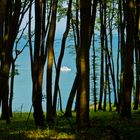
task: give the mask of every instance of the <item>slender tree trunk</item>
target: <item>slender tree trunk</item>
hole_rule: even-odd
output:
[[[3,24],[5,20],[6,13],[7,7],[7,0],[0,0],[0,74],[1,72],[0,77],[2,76],[1,70],[2,66],[3,61],[2,63],[3,59],[2,61],[3,56],[2,58],[3,54],[2,56],[3,50],[2,52],[3,44],[3,28],[4,28]],[[0,91],[0,105],[1,107],[2,95],[3,93]],[[2,80],[1,77],[0,80]],[[1,91],[1,87],[0,89]]]
[[[119,33],[120,41],[120,47],[121,61],[121,67],[120,82],[120,90],[118,95],[119,99],[118,104],[119,102],[119,112],[121,112],[123,104],[124,97],[123,94],[123,78],[124,80],[123,76],[124,70],[123,71],[124,59],[124,55],[125,41],[124,34],[125,26],[124,13],[123,15],[124,7],[124,0],[123,1],[119,0],[119,7],[118,5],[119,11],[119,19],[120,35]],[[123,4],[123,8],[122,6]]]
[[[136,63],[136,93],[134,97],[134,109],[138,109],[138,105],[140,102],[140,50],[139,46],[140,42],[139,33],[140,31],[139,30],[140,20],[139,22],[140,16],[140,1],[136,1],[136,19],[135,34],[135,49]]]
[[[94,110],[96,113],[97,109],[97,71],[96,73],[97,67],[96,58],[96,54],[94,42],[95,40],[94,41],[95,36],[93,33],[93,78],[94,86],[93,90],[94,100]]]
[[[93,80],[94,86],[93,90],[94,98],[94,110],[96,113],[97,107],[96,108],[97,105],[97,86],[96,88],[97,84],[97,74],[96,76],[97,72],[96,74],[97,67],[96,62],[96,57],[95,42],[95,38],[94,29],[96,16],[96,12],[97,8],[96,9],[97,5],[97,0],[93,0],[92,2],[93,4],[92,5],[92,9],[91,7],[92,11],[91,20],[91,26],[90,24],[92,31],[91,29],[90,36],[90,40],[91,42],[93,36],[93,47],[92,45],[93,49]]]
[[[104,91],[104,98],[103,107],[103,111],[106,111],[106,106],[107,94],[107,81],[106,82],[105,80]],[[107,80],[107,73],[106,72],[105,79],[106,80]],[[105,69],[106,69],[107,72],[107,65]]]
[[[79,49],[79,7],[78,0],[76,0],[76,22],[74,22],[73,17],[71,18],[72,24],[73,33],[75,46],[76,56],[76,67],[78,71],[78,57],[79,53],[78,55]],[[73,83],[72,88],[70,92],[70,93],[67,104],[65,114],[66,117],[71,117],[72,115],[72,105],[74,101],[74,97],[76,96],[75,110],[74,108],[75,112],[77,109],[77,90],[79,86],[78,85],[78,74],[77,72]]]
[[[3,33],[3,36],[6,36],[6,38],[3,38],[3,47],[2,45],[3,50],[2,63],[3,63],[0,70],[1,75],[0,82],[0,95],[2,95],[2,116],[1,118],[6,120],[8,124],[10,122],[9,111],[8,101],[9,93],[9,76],[10,68],[12,60],[12,54],[14,43],[15,40],[19,29],[20,23],[19,23],[21,8],[21,1],[19,0],[15,0],[13,3],[10,1],[7,2],[6,9],[5,22],[4,20],[3,29],[5,26],[5,29]]]
[[[135,52],[136,66],[136,93],[134,93],[134,108],[132,109],[137,110],[138,108],[139,101],[140,89],[140,50],[138,46],[135,47]]]
[[[117,65],[116,76],[117,89],[118,99],[118,112],[120,109],[120,98],[119,100],[120,92],[120,84],[119,80],[120,70],[120,52],[121,44],[120,37],[121,39],[120,32],[120,26],[118,21],[118,42],[117,55],[117,60],[116,67]],[[117,15],[118,15],[119,18],[119,13],[119,11]],[[118,8],[119,10],[119,6],[118,4]],[[117,19],[119,20],[121,19]]]
[[[3,66],[3,67],[0,73],[0,90],[2,97],[2,110],[1,119],[6,120],[7,123],[10,123],[9,109],[7,108],[9,107],[8,104],[9,88],[9,83],[8,85],[9,81],[9,72],[10,66],[9,68],[9,63],[5,63]]]
[[[46,90],[47,98],[47,121],[49,122],[53,121],[53,112],[52,97],[52,74],[53,60],[53,56],[54,58],[53,53],[54,38],[55,36],[56,22],[57,8],[58,0],[53,0],[52,7],[52,15],[50,25],[48,36],[47,40],[48,54],[47,70],[47,90],[46,88],[47,92]]]
[[[112,108],[111,103],[112,105],[111,100],[111,92],[110,85],[109,72],[109,66],[107,66],[107,73],[108,71],[107,75],[108,87],[108,92],[109,96],[108,94],[109,98],[109,111],[112,111]]]
[[[67,117],[72,117],[72,106],[74,99],[74,98],[76,95],[76,93],[78,85],[78,74],[76,74],[76,76],[71,90],[68,100],[66,108],[65,115]]]
[[[103,7],[101,2],[100,4],[100,13],[101,27],[100,35],[101,39],[101,65],[100,72],[101,70],[100,74],[101,72],[100,79],[100,88],[99,103],[98,110],[102,110],[102,100],[103,96],[104,82],[104,32],[103,17]]]
[[[107,78],[107,73],[108,75],[107,69],[108,65],[107,67],[108,63],[107,65],[108,61],[107,58],[107,54],[105,54],[105,76],[104,89],[104,100],[103,111],[106,111],[106,106],[107,92],[107,81],[108,83]],[[104,33],[105,41],[104,39],[105,44],[104,42],[105,48],[108,48],[108,44],[107,31],[105,30],[107,30],[106,26],[107,28],[106,19],[107,21],[106,16],[106,11],[107,13],[106,8],[106,3],[107,2],[103,3],[103,7],[104,7],[103,11],[104,15],[103,13],[104,17],[104,21],[103,22],[104,26],[103,31],[104,29]]]
[[[9,113],[10,117],[13,117],[12,109],[12,105],[14,93],[14,85],[15,71],[15,63],[13,59],[12,64],[11,76],[10,87],[10,91],[9,104]]]
[[[41,65],[39,65],[40,69],[39,67],[37,74],[33,76],[33,93],[32,98],[34,110],[34,118],[36,126],[44,126],[44,119],[45,119],[43,114],[42,101],[42,88],[43,72],[43,66]]]
[[[0,13],[0,28],[3,23],[5,18],[6,12],[6,8],[7,0],[0,0],[0,10],[1,8]]]
[[[110,68],[113,85],[114,95],[114,106],[116,106],[117,107],[117,111],[118,109],[118,99],[116,87],[115,71],[114,65],[114,61],[113,48],[113,33],[112,35],[113,28],[114,10],[115,6],[114,5],[115,1],[114,0],[110,3],[111,5],[110,4],[111,11],[109,14],[109,30],[110,44],[110,49],[111,53],[108,53],[108,57],[110,65]],[[111,13],[111,16],[110,14]]]
[[[89,71],[89,56],[90,40],[90,25],[91,7],[91,2],[90,0],[84,1],[86,0],[80,0],[80,17],[81,21],[80,28],[80,49],[79,54],[80,52],[79,61],[79,67],[78,71],[79,77],[79,86],[77,94],[78,100],[77,117],[77,122],[79,127],[84,127],[89,125],[89,106],[90,88]]]
[[[67,15],[67,19],[65,32],[64,32],[62,40],[61,50],[60,55],[59,57],[57,66],[56,71],[55,86],[54,92],[53,105],[53,114],[56,115],[56,110],[57,98],[59,86],[59,82],[60,72],[61,65],[64,54],[65,49],[66,41],[70,28],[71,11],[72,4],[72,0],[69,0]]]
[[[42,104],[42,87],[43,75],[43,71],[44,65],[41,60],[40,53],[42,53],[41,48],[42,43],[41,45],[42,39],[41,41],[42,18],[42,1],[36,0],[35,1],[35,36],[34,51],[34,55],[33,57],[32,50],[32,46],[30,42],[30,56],[31,60],[32,78],[32,100],[33,104],[34,112],[33,114],[36,126],[44,126],[44,118]],[[31,37],[30,33],[31,21],[31,12],[32,0],[30,3],[29,20],[29,37]],[[31,43],[31,38],[29,38],[29,39]]]
[[[134,47],[134,2],[133,0],[130,0],[126,1],[126,16],[127,14],[126,20],[127,24],[126,29],[126,46],[124,52],[124,68],[123,81],[123,85],[124,89],[123,91],[124,97],[121,115],[127,117],[131,117],[131,96],[133,84],[133,67],[134,59],[133,61],[134,57],[133,55]]]

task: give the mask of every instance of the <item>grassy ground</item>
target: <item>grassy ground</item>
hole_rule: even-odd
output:
[[[119,116],[116,112],[99,112],[95,113],[91,109],[90,116],[91,121],[91,125],[90,127],[85,129],[79,130],[76,127],[75,121],[75,117],[69,119],[63,118],[60,113],[59,116],[56,121],[55,125],[49,127],[48,125],[46,128],[37,128],[35,127],[33,119],[32,114],[31,115],[28,121],[27,122],[28,114],[29,113],[21,113],[23,114],[18,113],[14,113],[14,117],[11,121],[11,124],[7,125],[4,121],[0,120],[0,140],[28,140],[26,139],[33,140],[54,139],[74,139],[85,140],[83,139],[90,140],[120,140],[118,139],[127,140],[136,140],[140,139],[140,116],[137,112],[133,112],[132,119],[132,120],[121,118]]]

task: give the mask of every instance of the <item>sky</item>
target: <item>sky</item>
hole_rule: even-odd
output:
[[[17,68],[20,74],[21,75],[16,76],[15,79],[14,97],[13,100],[13,110],[16,111],[29,111],[32,105],[32,87],[31,74],[30,63],[29,52],[29,48],[26,48],[23,52],[19,57],[16,64],[19,66]],[[71,70],[64,72],[66,71],[61,71],[60,84],[60,90],[63,97],[63,108],[65,108],[69,93],[73,83],[74,78],[76,73],[75,62],[75,56],[72,52],[72,49],[68,47],[67,46],[62,66],[63,68],[66,67]],[[57,22],[56,31],[56,40],[57,38],[57,37],[62,38],[62,35],[65,29],[66,19],[63,18],[60,22]],[[61,44],[59,40],[57,40],[54,47],[55,49],[56,58],[58,58]],[[24,28],[28,21],[28,13],[27,13],[24,18],[22,23],[21,28]],[[44,95],[46,92],[45,83],[46,77],[45,73],[44,75],[44,79],[43,92]],[[117,44],[115,40],[113,43],[116,46],[114,52],[118,51],[117,50]],[[46,105],[45,100],[43,103],[44,112],[45,111]],[[34,31],[34,24],[33,20],[35,19],[32,19],[32,28]],[[53,80],[54,80],[55,75],[55,71],[53,69]],[[20,45],[21,47],[24,43],[22,40],[20,43]],[[32,11],[32,14],[34,14],[34,8]],[[25,31],[28,32],[28,29]],[[116,56],[116,52],[114,55]],[[53,86],[54,86],[54,82],[53,82]],[[99,45],[98,43],[97,46]]]

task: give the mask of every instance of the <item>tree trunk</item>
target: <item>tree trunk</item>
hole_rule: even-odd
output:
[[[140,93],[140,50],[138,46],[135,47],[135,51],[136,65],[136,92],[134,94],[134,108],[132,109],[137,110],[138,110],[139,99]]]
[[[52,71],[54,55],[53,51],[54,39],[55,36],[56,22],[57,8],[58,0],[53,0],[52,7],[52,15],[50,25],[47,41],[48,53],[47,71],[47,87],[46,91],[47,97],[47,120],[48,122],[52,122],[54,117],[53,114],[52,96]]]
[[[0,28],[2,24],[3,24],[6,13],[6,8],[7,0],[0,0],[0,10],[1,8],[0,13]]]
[[[106,111],[106,103],[107,95],[108,81],[107,82],[108,77],[107,79],[109,73],[108,72],[108,65],[107,52],[105,55],[105,76],[104,91],[104,103],[103,110]],[[107,31],[107,27],[106,29],[107,25],[107,19],[105,18],[107,18],[106,14],[107,10],[106,9],[107,7],[106,2],[102,5],[104,5],[103,14],[104,12],[104,30],[105,44],[105,48],[109,49],[108,48],[108,42]]]
[[[42,31],[42,21],[44,21],[44,19],[42,19],[43,4],[42,1],[38,0],[35,0],[35,38],[34,43],[34,56],[32,52],[31,37],[31,28],[30,30],[31,24],[31,16],[32,0],[30,3],[29,20],[29,32],[30,50],[31,65],[32,81],[32,100],[34,112],[33,114],[36,126],[44,126],[44,118],[42,106],[42,85],[43,77],[44,65],[44,61],[42,61],[42,56],[41,58],[43,51],[42,53],[41,48],[44,44],[43,39],[44,35],[41,39]]]
[[[134,109],[138,109],[138,104],[140,104],[140,50],[139,46],[140,42],[139,31],[140,33],[139,28],[140,20],[139,22],[140,16],[140,1],[136,1],[136,19],[135,34],[135,49],[136,63],[136,93],[134,97]]]
[[[76,93],[78,85],[78,74],[76,74],[76,76],[71,90],[68,100],[66,108],[65,115],[67,117],[72,117],[72,106],[74,99],[74,98],[76,95]]]
[[[13,59],[12,64],[11,76],[10,87],[10,91],[9,104],[9,113],[10,117],[13,117],[12,109],[12,105],[14,93],[14,85],[15,71],[15,62]]]
[[[116,106],[117,107],[117,111],[118,109],[118,99],[116,87],[115,73],[114,62],[113,47],[113,33],[112,35],[113,27],[113,23],[114,19],[113,21],[114,17],[115,9],[115,3],[114,5],[115,1],[113,0],[111,4],[110,2],[110,6],[111,10],[110,8],[111,12],[109,13],[109,30],[110,44],[110,52],[111,50],[110,54],[108,51],[107,54],[108,52],[109,65],[111,73],[112,81],[113,85],[114,97],[114,106]],[[111,13],[111,16],[110,14]]]
[[[59,55],[56,71],[55,86],[54,91],[53,106],[53,114],[56,115],[56,111],[57,99],[58,94],[59,84],[60,70],[62,61],[64,54],[65,49],[66,41],[70,28],[71,11],[72,4],[72,0],[69,0],[67,15],[67,19],[65,32],[64,32],[62,40],[61,48],[60,57]]]
[[[127,117],[131,117],[131,96],[133,84],[133,66],[134,61],[133,58],[134,60],[133,56],[134,46],[134,2],[133,0],[130,0],[126,1],[126,16],[127,14],[126,20],[127,24],[126,29],[126,46],[124,52],[124,66],[123,83],[123,89],[124,89],[123,91],[124,97],[121,115]]]
[[[6,10],[6,8],[7,0],[0,0],[0,70],[2,67],[2,55],[3,51],[2,53],[3,43],[3,24],[5,20]],[[0,104],[1,106],[2,96],[2,92],[0,92]]]
[[[3,66],[2,70],[0,72],[0,92],[2,93],[0,93],[2,96],[2,110],[1,119],[8,121],[6,122],[9,123],[10,123],[9,109],[7,108],[9,107],[8,104],[9,87],[9,83],[8,85],[9,81],[9,70],[10,68],[8,63],[5,63]]]
[[[21,11],[21,1],[19,0],[15,0],[13,3],[10,1],[7,2],[6,8],[6,12],[3,27],[5,29],[2,35],[7,37],[3,39],[2,47],[0,46],[3,50],[2,51],[3,54],[1,60],[2,60],[0,72],[1,73],[0,86],[0,95],[2,95],[2,98],[0,100],[2,100],[2,106],[3,104],[2,111],[2,119],[5,119],[7,122],[8,123],[10,122],[9,111],[8,101],[9,91],[9,76],[10,68],[12,60],[12,54],[14,43],[15,40],[18,33],[19,28],[20,24],[19,22]]]
[[[33,93],[32,98],[34,110],[34,118],[36,126],[44,126],[44,122],[45,118],[43,114],[42,101],[42,89],[43,73],[43,67],[40,63],[39,68],[35,76],[35,72],[33,78],[33,91],[32,91]],[[35,69],[35,66],[34,67]]]
[[[100,33],[101,41],[101,65],[100,72],[101,70],[100,74],[101,72],[100,79],[100,88],[99,103],[98,110],[102,110],[102,100],[103,96],[104,82],[104,32],[103,17],[103,7],[101,2],[100,4],[100,14],[101,26],[100,30],[101,29]]]
[[[89,71],[89,56],[90,40],[90,25],[91,7],[91,2],[90,0],[84,1],[86,0],[80,0],[80,17],[81,21],[80,28],[80,47],[78,64],[79,66],[78,72],[79,76],[79,86],[77,94],[78,99],[77,116],[77,121],[79,128],[87,126],[89,126],[89,106],[90,88]]]
[[[125,41],[124,35],[125,25],[126,21],[124,19],[124,15],[122,11],[124,11],[124,0],[123,1],[119,0],[119,7],[118,5],[119,11],[119,19],[120,35],[119,33],[120,41],[120,47],[121,61],[121,67],[120,82],[120,90],[118,94],[118,100],[119,112],[121,113],[122,108],[123,104],[124,97],[123,94],[123,77],[124,69],[123,71],[124,59],[124,55]],[[123,4],[123,8],[122,6]]]
[[[94,109],[95,113],[97,110],[97,71],[96,73],[97,68],[96,57],[95,44],[94,43],[95,39],[94,41],[95,36],[93,33],[93,78],[94,86],[93,90],[94,100]]]

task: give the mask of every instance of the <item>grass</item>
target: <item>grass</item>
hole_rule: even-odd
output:
[[[132,115],[132,120],[129,120],[125,118],[120,118],[118,114],[115,111],[111,112],[102,112],[102,111],[94,113],[93,109],[90,112],[90,116],[91,124],[89,128],[81,129],[83,130],[78,130],[75,123],[75,113],[73,118],[68,118],[70,119],[63,118],[61,113],[59,113],[58,117],[55,124],[51,126],[46,126],[46,128],[36,128],[34,124],[34,119],[33,121],[32,113],[31,115],[28,121],[27,122],[28,114],[29,113],[21,113],[23,114],[18,113],[14,113],[14,116],[12,120],[11,119],[11,124],[6,125],[5,121],[0,120],[0,140],[30,140],[61,139],[74,139],[85,140],[83,139],[92,140],[120,140],[118,139],[127,140],[136,140],[140,138],[140,114],[137,113],[139,112],[133,112]]]

